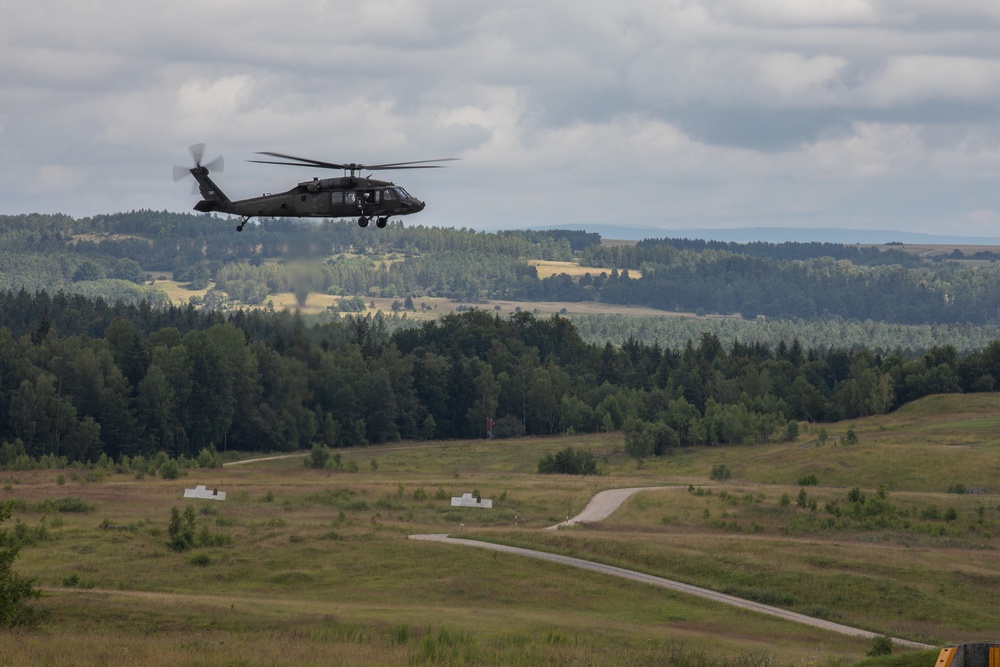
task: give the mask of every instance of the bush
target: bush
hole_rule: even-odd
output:
[[[818,477],[814,474],[809,474],[811,475],[804,476],[799,479],[797,483],[800,486],[814,486],[818,485]]]
[[[554,454],[548,453],[538,462],[538,474],[560,474],[597,475],[597,466],[596,459],[591,451],[576,450],[572,447],[568,447]]]
[[[222,467],[222,460],[221,456],[217,451],[213,443],[208,446],[210,447],[203,448],[196,459],[197,463],[200,468],[218,468]]]
[[[892,639],[888,636],[883,635],[874,639],[871,647],[866,656],[873,657],[892,655],[893,646]]]
[[[799,434],[799,429],[798,422],[794,419],[787,422],[785,430],[784,439],[789,442],[796,440]]]
[[[314,469],[322,469],[326,468],[331,457],[330,451],[324,444],[317,444],[312,447],[309,457],[305,459],[305,466]]]
[[[208,554],[203,553],[199,553],[192,556],[189,561],[191,565],[200,566],[207,566],[211,563],[211,559]]]
[[[23,625],[34,625],[37,621],[37,616],[34,610],[25,604],[28,599],[40,596],[40,592],[33,587],[33,580],[21,576],[12,570],[12,566],[20,551],[22,544],[18,539],[9,539],[8,530],[0,530],[0,627],[11,627]],[[10,508],[0,506],[0,525],[10,517]]]
[[[168,547],[175,551],[183,551],[193,546],[195,539],[195,530],[196,516],[193,507],[189,505],[182,514],[176,507],[172,507],[170,519],[168,525],[168,537],[169,535]]]
[[[721,481],[731,478],[732,473],[729,467],[725,464],[718,464],[712,467],[710,474],[710,480]]]
[[[180,478],[180,468],[178,464],[175,460],[167,460],[161,465],[159,467],[157,472],[162,479],[167,480],[174,480]]]

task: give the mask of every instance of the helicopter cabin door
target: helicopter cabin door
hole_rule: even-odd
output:
[[[328,215],[328,208],[324,194],[319,192],[302,192],[296,198],[295,204],[296,214],[299,216],[317,216]]]

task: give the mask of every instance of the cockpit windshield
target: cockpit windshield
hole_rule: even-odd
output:
[[[396,187],[394,189],[397,196],[401,199],[407,199],[412,198],[407,191],[401,187]]]

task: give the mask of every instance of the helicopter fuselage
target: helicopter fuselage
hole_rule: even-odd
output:
[[[294,217],[357,218],[360,226],[367,226],[369,219],[374,219],[378,227],[384,227],[389,217],[416,213],[424,209],[425,203],[412,196],[404,189],[391,182],[361,177],[316,178],[299,184],[286,192],[238,200],[229,200],[205,173],[198,173],[198,168],[190,170],[201,186],[202,200],[195,205],[195,210],[206,212],[219,212],[242,216],[244,223],[253,217]],[[242,223],[237,229],[242,230]]]

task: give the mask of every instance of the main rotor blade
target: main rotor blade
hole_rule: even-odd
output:
[[[348,165],[338,164],[304,158],[272,152],[258,152],[257,154],[270,156],[287,160],[293,160],[297,162],[282,162],[258,160],[249,160],[249,162],[272,164],[278,164],[292,166],[309,166],[340,170],[349,168],[353,165]]]
[[[438,162],[457,161],[461,158],[442,158],[440,159],[435,159],[393,163],[389,163],[377,165],[366,165],[364,168],[368,170],[404,169],[425,168],[442,168],[442,165],[427,165],[427,163]],[[424,166],[407,166],[409,165],[426,165]]]
[[[430,165],[426,163],[460,160],[460,158],[449,158],[369,165],[354,163],[341,164],[315,160],[273,152],[258,152],[257,154],[280,158],[284,160],[294,160],[295,162],[260,160],[248,160],[249,162],[290,166],[297,166],[356,171],[370,171],[396,169],[416,169],[441,168],[443,165]]]

